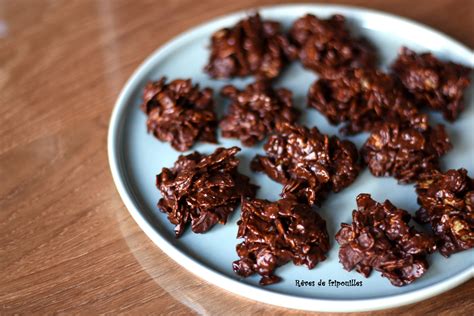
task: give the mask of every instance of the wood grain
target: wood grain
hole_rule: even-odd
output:
[[[123,84],[140,62],[158,46],[183,31],[210,18],[237,10],[280,2],[245,0],[241,1],[193,0],[167,1],[78,1],[0,0],[0,314],[58,313],[94,313],[213,314],[296,314],[300,313],[253,302],[223,291],[190,274],[176,264],[151,243],[129,216],[116,191],[108,167],[106,148],[106,133],[113,104]],[[438,29],[470,46],[474,48],[474,2],[470,0],[394,1],[353,1],[344,3],[387,11],[414,19]],[[474,309],[473,296],[474,281],[472,280],[455,289],[415,305],[374,313],[379,315],[402,314],[431,314],[454,315],[471,314]]]

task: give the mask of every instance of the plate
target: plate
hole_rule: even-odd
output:
[[[161,196],[155,185],[155,177],[163,167],[171,167],[180,153],[146,133],[146,117],[139,109],[141,92],[146,82],[166,75],[169,79],[191,78],[202,86],[214,88],[219,117],[225,110],[225,102],[217,93],[224,84],[233,83],[241,88],[251,82],[251,78],[219,81],[210,79],[202,70],[208,59],[209,38],[214,31],[232,25],[245,16],[246,12],[240,12],[216,19],[194,28],[175,38],[154,52],[135,72],[125,85],[115,105],[109,128],[108,151],[112,175],[120,195],[133,218],[154,243],[179,264],[200,277],[224,289],[254,300],[290,308],[318,311],[358,311],[388,308],[411,303],[433,296],[456,286],[473,276],[473,251],[464,251],[447,259],[436,253],[429,257],[430,269],[424,276],[412,284],[404,287],[394,287],[376,271],[367,279],[357,273],[344,271],[338,260],[338,246],[333,237],[327,259],[312,270],[287,264],[277,269],[277,274],[283,278],[282,282],[264,287],[258,285],[259,275],[241,279],[232,270],[232,262],[237,259],[235,247],[239,242],[236,237],[240,209],[230,217],[227,225],[217,225],[206,234],[194,234],[188,229],[179,240],[174,237],[173,227],[155,205]],[[473,63],[473,53],[463,45],[436,31],[414,22],[384,13],[358,8],[339,6],[307,5],[284,5],[258,9],[264,18],[280,21],[286,29],[295,20],[308,12],[323,17],[338,13],[345,15],[352,30],[367,37],[378,47],[383,68],[395,58],[400,46],[404,45],[416,51],[431,51],[439,57],[468,65]],[[414,213],[418,207],[413,185],[398,185],[393,178],[374,178],[366,168],[353,184],[338,194],[331,195],[318,211],[326,220],[330,236],[334,236],[341,222],[350,222],[356,196],[363,192],[369,193],[378,201],[389,199],[397,206]],[[466,95],[466,110],[455,124],[446,124],[455,148],[442,159],[442,168],[466,168],[472,177],[474,169],[474,152],[473,133],[474,125],[473,84]],[[291,89],[294,93],[295,105],[305,112],[299,122],[311,127],[316,125],[323,133],[338,134],[338,127],[332,126],[315,110],[306,108],[306,95],[309,85],[318,77],[295,61],[274,84]],[[259,185],[258,198],[277,200],[282,187],[263,174],[250,172],[249,162],[256,153],[263,153],[262,144],[253,148],[242,147],[239,141],[219,138],[220,147],[240,146],[244,149],[237,155],[241,160],[240,170],[251,177],[253,182]],[[362,287],[329,286],[329,280],[362,282]],[[208,154],[215,150],[216,145],[199,143],[192,149]],[[368,135],[362,134],[350,139],[360,147]],[[314,286],[297,287],[297,280],[315,281]],[[442,121],[440,114],[430,114],[432,122]]]

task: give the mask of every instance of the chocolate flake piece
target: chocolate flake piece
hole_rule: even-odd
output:
[[[372,174],[378,177],[385,176],[392,176],[397,179],[400,183],[408,183],[416,181],[422,174],[431,170],[439,168],[439,158],[450,150],[452,146],[443,125],[438,125],[434,127],[429,126],[425,129],[418,129],[413,127],[409,127],[404,124],[387,122],[381,125],[379,129],[374,129],[361,149],[362,155]]]
[[[436,245],[433,237],[417,232],[409,223],[411,217],[409,213],[404,210],[396,208],[388,199],[382,204],[373,200],[369,194],[360,194],[357,198],[357,210],[352,211],[352,224],[341,223],[341,228],[336,235],[336,240],[340,244],[339,259],[345,270],[350,271],[354,269],[366,277],[370,275],[373,269],[382,273],[382,276],[387,277],[393,285],[398,286],[406,285],[421,277],[427,270],[429,266],[425,255],[435,251]]]
[[[162,197],[159,201],[158,206],[162,212],[166,213],[170,222],[175,225],[176,238],[181,236],[187,224],[191,223],[192,232],[203,233],[209,230],[217,223],[225,224],[230,213],[234,211],[242,197],[254,197],[257,187],[249,182],[249,178],[239,173],[237,169],[240,161],[234,156],[241,150],[237,147],[227,148],[217,148],[215,152],[207,156],[196,152],[186,155],[180,155],[173,168],[163,168],[161,173],[157,175],[156,182],[158,189],[162,192]]]
[[[290,32],[290,39],[295,42],[299,50],[299,57],[304,67],[312,70],[325,77],[349,67],[372,68],[376,66],[377,60],[375,47],[365,38],[356,38],[351,35],[346,25],[344,16],[340,15],[334,15],[327,19],[320,19],[313,15],[307,14],[299,19],[294,23]]]
[[[403,46],[397,59],[392,66],[393,71],[400,79],[403,84],[414,98],[419,106],[427,106],[434,110],[441,111],[446,119],[450,121],[455,121],[464,108],[463,98],[465,89],[469,86],[471,69],[462,65],[451,62],[442,62],[430,53],[424,53],[418,54]]]
[[[268,81],[259,81],[247,86],[245,90],[240,91],[235,87],[231,85],[225,86],[220,93],[232,100],[229,112],[220,123],[223,137],[234,138],[238,138],[246,146],[252,146],[266,137],[268,133],[274,131],[275,127],[285,122],[294,123],[297,119],[300,113],[292,104],[292,92],[286,89],[282,88],[274,90]]]
[[[332,77],[317,80],[310,88],[308,95],[308,106],[316,109],[324,115],[331,124],[347,123],[340,130],[346,134],[354,134],[364,131],[369,131],[384,121],[399,121],[406,122],[415,127],[426,128],[428,119],[426,115],[421,113],[405,96],[402,89],[393,77],[380,71],[369,69],[347,69],[336,74]]]
[[[430,224],[435,235],[439,238],[438,243],[440,253],[444,256],[448,257],[454,253],[472,248],[474,248],[474,180],[467,175],[467,170],[461,168],[457,170],[451,169],[444,173],[437,170],[433,170],[429,173],[425,174],[418,182],[416,188],[418,196],[418,202],[421,206],[417,213],[417,219],[422,222]]]
[[[281,197],[297,197],[300,201],[310,204],[320,204],[329,191],[338,192],[353,183],[360,170],[359,158],[357,148],[351,141],[341,140],[335,136],[330,137],[320,133],[316,127],[309,129],[303,126],[293,126],[289,124],[282,124],[275,135],[271,136],[264,147],[267,156],[257,155],[253,160],[251,166],[254,171],[263,171],[272,179],[284,185]]]
[[[205,67],[205,71],[213,78],[229,78],[239,76],[243,76],[254,75],[260,78],[266,78],[270,79],[278,76],[283,68],[289,60],[296,58],[296,50],[282,33],[280,23],[272,21],[263,21],[258,13],[242,20],[230,28],[224,28],[214,33],[211,40],[211,53],[208,65]]]
[[[296,265],[305,265],[310,269],[314,268],[318,263],[325,260],[329,247],[329,239],[326,227],[326,222],[306,204],[300,204],[294,199],[285,198],[275,202],[257,199],[251,200],[243,200],[241,218],[238,223],[239,227],[237,237],[245,240],[235,248],[240,259],[233,263],[233,270],[244,278],[256,273],[262,276],[259,284],[264,285],[272,284],[280,281],[279,277],[273,274],[276,268],[291,261]]]
[[[170,142],[172,147],[179,151],[185,151],[191,148],[195,142],[200,141],[213,143],[217,143],[216,132],[217,124],[217,119],[214,109],[214,103],[212,97],[212,89],[208,88],[200,90],[198,85],[193,85],[190,79],[186,80],[179,79],[166,83],[166,77],[162,77],[159,81],[150,82],[145,86],[143,94],[143,102],[141,106],[142,110],[148,115],[147,126],[148,132],[152,132],[156,138],[162,141]]]

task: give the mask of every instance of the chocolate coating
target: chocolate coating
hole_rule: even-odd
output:
[[[385,277],[395,286],[402,286],[410,283],[421,277],[427,270],[429,266],[425,255],[431,253],[436,249],[434,238],[416,231],[409,223],[411,217],[409,213],[404,210],[396,208],[388,199],[382,204],[373,200],[369,194],[360,194],[357,198],[357,209],[352,212],[352,224],[341,223],[341,228],[336,235],[336,240],[340,244],[339,259],[344,268],[348,271],[355,270],[366,277],[370,275],[373,269],[380,272]]]
[[[324,220],[306,204],[301,204],[293,199],[284,199],[274,202],[258,199],[248,200],[243,200],[241,218],[238,223],[239,227],[237,237],[245,240],[235,248],[240,259],[233,263],[233,270],[244,278],[258,272],[262,277],[259,284],[264,285],[272,284],[280,281],[279,277],[273,274],[276,268],[291,261],[296,265],[305,265],[310,269],[314,268],[318,263],[325,260],[329,247],[329,239]]]
[[[267,156],[257,155],[253,160],[251,166],[253,170],[265,172],[270,178],[284,185],[282,197],[294,197],[305,203],[314,204],[320,204],[329,191],[337,192],[350,185],[356,178],[360,170],[359,158],[357,148],[351,141],[341,140],[335,136],[330,137],[320,133],[316,127],[309,129],[303,126],[293,126],[289,124],[283,124],[278,130],[276,134],[271,136],[264,147]]]
[[[474,248],[474,180],[467,175],[467,170],[461,168],[456,170],[452,169],[443,173],[437,170],[434,170],[424,175],[418,182],[416,186],[416,190],[418,195],[418,202],[421,206],[417,213],[417,219],[421,222],[430,224],[434,233],[438,238],[438,248],[441,254],[447,257],[454,253],[472,248]]]
[[[347,28],[345,18],[341,15],[334,15],[327,19],[320,19],[310,13],[295,21],[290,31],[290,38],[299,49],[299,57],[304,67],[312,70],[325,77],[346,68],[350,67],[373,68],[377,64],[377,59],[375,47],[364,38],[357,38],[352,36]]]
[[[217,119],[214,109],[214,102],[212,98],[212,89],[208,88],[200,90],[198,85],[193,85],[190,79],[187,80],[179,79],[166,83],[166,77],[162,77],[159,81],[149,82],[145,87],[143,93],[143,102],[141,106],[142,110],[148,115],[147,124],[147,128],[148,132],[152,132],[155,137],[162,141],[170,142],[172,147],[179,151],[185,151],[189,149],[198,141],[217,143],[216,133],[217,123]]]
[[[364,131],[370,131],[382,122],[387,121],[397,121],[406,122],[415,127],[426,128],[428,119],[426,115],[421,113],[405,96],[401,86],[389,75],[379,71],[370,69],[347,69],[336,74],[330,78],[320,79],[313,83],[308,93],[308,106],[316,109],[324,115],[332,125],[346,123],[340,130],[346,134],[354,134]]]
[[[222,89],[221,94],[232,100],[228,114],[221,120],[220,125],[223,137],[234,138],[238,138],[246,146],[252,146],[263,139],[278,126],[285,122],[294,123],[297,119],[300,113],[293,105],[291,91],[283,88],[277,89],[273,89],[268,81],[259,81],[247,86],[245,90],[240,91],[234,86],[230,85],[226,86]]]
[[[249,182],[249,178],[237,171],[239,161],[235,156],[240,149],[236,147],[230,148],[218,148],[210,155],[203,155],[198,152],[180,156],[171,169],[163,168],[161,173],[157,175],[156,182],[157,188],[161,191],[162,197],[159,201],[158,206],[162,212],[166,213],[170,222],[175,225],[176,237],[182,236],[187,224],[191,222],[191,230],[196,233],[203,233],[209,230],[217,223],[225,224],[230,213],[234,211],[242,197],[254,197],[257,187]]]
[[[283,68],[291,58],[296,58],[296,50],[282,33],[280,23],[272,21],[263,21],[258,13],[245,18],[230,28],[224,28],[216,32],[212,35],[210,48],[211,52],[209,62],[205,70],[212,78],[229,78],[239,76],[247,76],[252,75],[262,78],[272,79],[278,76]]]
[[[450,121],[456,120],[464,108],[463,98],[465,89],[469,86],[471,69],[462,65],[451,62],[444,62],[439,60],[432,53],[424,53],[418,54],[403,46],[397,59],[393,64],[392,69],[416,101],[418,106],[427,106],[432,109],[442,112],[444,117]]]
[[[372,174],[378,177],[385,176],[392,176],[397,179],[400,183],[408,183],[416,181],[422,174],[431,170],[439,168],[439,158],[449,151],[452,147],[451,143],[443,125],[438,125],[434,127],[429,126],[425,129],[410,127],[405,124],[397,123],[383,123],[378,129],[374,129],[361,149],[362,155]]]

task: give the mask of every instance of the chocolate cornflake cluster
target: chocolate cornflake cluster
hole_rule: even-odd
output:
[[[252,170],[265,172],[270,178],[284,185],[281,197],[294,197],[302,202],[312,204],[320,204],[329,191],[337,192],[350,185],[357,177],[361,168],[359,162],[359,155],[356,147],[351,141],[341,140],[335,136],[330,137],[319,132],[316,127],[309,129],[303,126],[293,126],[289,124],[283,124],[274,135],[270,137],[264,148],[266,156],[256,155],[251,164]]]
[[[279,282],[280,278],[273,274],[276,268],[291,261],[296,265],[305,265],[310,269],[314,268],[318,263],[325,260],[329,247],[329,239],[325,221],[306,204],[302,204],[293,199],[284,199],[274,202],[270,202],[266,200],[256,199],[252,200],[243,200],[241,218],[238,223],[239,227],[237,237],[245,240],[236,247],[240,260],[233,262],[233,270],[244,278],[256,273],[262,276],[259,284],[267,285]]]
[[[474,182],[465,169],[439,171],[439,159],[453,147],[443,125],[429,125],[426,107],[442,112],[446,120],[455,121],[464,109],[463,96],[470,83],[471,68],[452,62],[438,60],[432,53],[416,53],[403,47],[391,67],[391,73],[377,70],[377,50],[366,38],[354,35],[342,14],[322,19],[308,13],[294,22],[288,34],[284,33],[279,22],[263,19],[256,13],[243,18],[231,27],[220,29],[211,36],[209,61],[204,70],[213,80],[252,76],[254,81],[242,90],[230,84],[223,87],[221,93],[230,103],[228,111],[219,122],[214,111],[213,91],[183,79],[150,81],[144,89],[141,109],[148,115],[147,128],[158,140],[169,142],[176,151],[187,151],[197,142],[217,143],[217,126],[221,129],[222,137],[238,139],[245,146],[254,146],[269,136],[264,146],[265,155],[255,155],[250,166],[253,171],[262,172],[283,185],[279,200],[274,202],[255,198],[258,187],[239,171],[238,147],[218,148],[210,156],[196,152],[180,155],[172,168],[164,168],[156,177],[156,185],[162,194],[158,206],[172,224],[178,239],[190,224],[193,233],[205,233],[218,223],[225,225],[230,214],[242,203],[237,237],[244,240],[235,247],[239,259],[232,263],[233,270],[242,277],[259,274],[261,286],[281,281],[275,273],[277,268],[290,262],[312,268],[325,259],[330,247],[326,221],[311,208],[322,203],[331,192],[337,193],[354,182],[365,163],[375,177],[392,176],[400,183],[416,182],[419,206],[416,221],[432,225],[433,236],[419,232],[410,224],[411,214],[387,201],[380,204],[368,194],[359,194],[351,225],[343,222],[335,237],[340,246],[338,259],[346,271],[356,270],[367,278],[375,269],[396,286],[404,286],[423,276],[429,267],[426,257],[437,249],[445,256],[474,247]],[[321,133],[316,127],[310,128],[296,124],[301,113],[293,104],[291,91],[284,88],[272,88],[272,83],[289,63],[298,58],[304,67],[317,73],[318,77],[307,92],[308,106],[317,110],[333,125],[342,124],[340,131],[348,136],[369,131],[369,136],[359,152],[354,143]]]
[[[229,112],[220,122],[223,137],[234,138],[238,138],[246,146],[252,146],[263,139],[278,126],[285,122],[294,123],[297,119],[300,113],[293,105],[292,100],[292,91],[282,88],[274,90],[268,81],[258,81],[247,86],[245,90],[240,91],[234,86],[230,85],[226,86],[222,89],[221,94],[231,99],[232,101]]]
[[[378,128],[373,130],[369,137],[361,149],[362,155],[372,174],[379,177],[384,176],[392,176],[397,179],[400,183],[408,183],[416,181],[423,173],[439,168],[439,158],[453,148],[443,125],[438,125],[434,127],[429,126],[424,129],[415,128],[400,123],[388,122],[383,124]]]
[[[370,275],[373,269],[382,273],[384,277],[388,278],[393,285],[398,286],[406,285],[421,277],[427,270],[429,266],[426,260],[426,255],[435,251],[436,245],[433,237],[417,232],[409,223],[411,217],[409,213],[404,210],[396,208],[388,199],[382,204],[373,200],[369,194],[360,194],[357,198],[357,209],[352,212],[352,224],[341,223],[341,228],[336,235],[336,240],[340,244],[339,259],[345,270],[350,271],[354,269],[366,277]]]
[[[271,79],[277,77],[289,60],[296,58],[296,50],[282,33],[280,23],[272,21],[263,21],[258,13],[240,21],[231,28],[224,28],[216,32],[212,35],[210,48],[211,52],[209,63],[204,69],[212,78],[229,78],[239,76],[246,76],[253,75],[258,77]]]
[[[166,77],[162,77],[159,81],[150,82],[145,86],[143,94],[143,102],[141,106],[142,110],[148,115],[147,124],[148,132],[152,132],[156,138],[162,141],[170,142],[172,147],[179,151],[185,151],[189,149],[198,141],[217,143],[216,130],[218,124],[216,115],[214,111],[214,102],[212,96],[213,89],[207,88],[200,90],[198,85],[193,85],[190,79],[187,80],[179,79],[166,83]]]
[[[426,105],[435,110],[441,111],[446,119],[450,121],[456,120],[464,108],[463,98],[465,89],[469,86],[471,69],[453,62],[444,62],[439,60],[432,53],[424,53],[418,54],[403,46],[397,59],[392,66],[394,72],[414,98],[419,106]]]
[[[311,14],[308,14],[295,21],[290,31],[290,38],[299,49],[299,57],[304,67],[315,71],[324,77],[328,76],[345,68],[352,67],[371,68],[375,67],[377,62],[376,49],[369,41],[364,38],[356,38],[351,35],[346,25],[345,18],[341,15],[334,15],[327,19],[320,19]]]
[[[438,249],[443,256],[448,257],[454,253],[472,248],[474,248],[474,180],[467,175],[467,170],[463,169],[459,169],[455,170],[451,169],[444,173],[434,170],[424,176],[417,182],[416,189],[418,196],[418,202],[421,206],[417,213],[417,219],[421,222],[430,224],[435,235],[439,238],[438,243]]]
[[[330,78],[322,78],[313,83],[308,93],[308,106],[316,109],[327,117],[330,123],[335,125],[345,123],[340,132],[347,134],[354,134],[364,131],[370,131],[382,122],[387,121],[395,121],[406,122],[415,127],[426,128],[428,119],[426,115],[421,113],[405,96],[401,86],[389,75],[373,69],[347,69],[336,74]]]
[[[158,205],[161,211],[167,214],[170,222],[176,226],[175,231],[176,237],[182,236],[187,224],[191,222],[191,230],[196,233],[203,233],[209,230],[217,223],[225,224],[229,215],[233,212],[243,197],[254,197],[257,187],[249,182],[249,178],[239,173],[237,169],[240,161],[234,156],[241,150],[237,147],[230,148],[217,148],[215,152],[210,155],[203,155],[198,152],[180,156],[171,169],[163,168],[161,173],[156,177],[156,184],[162,195]]]

